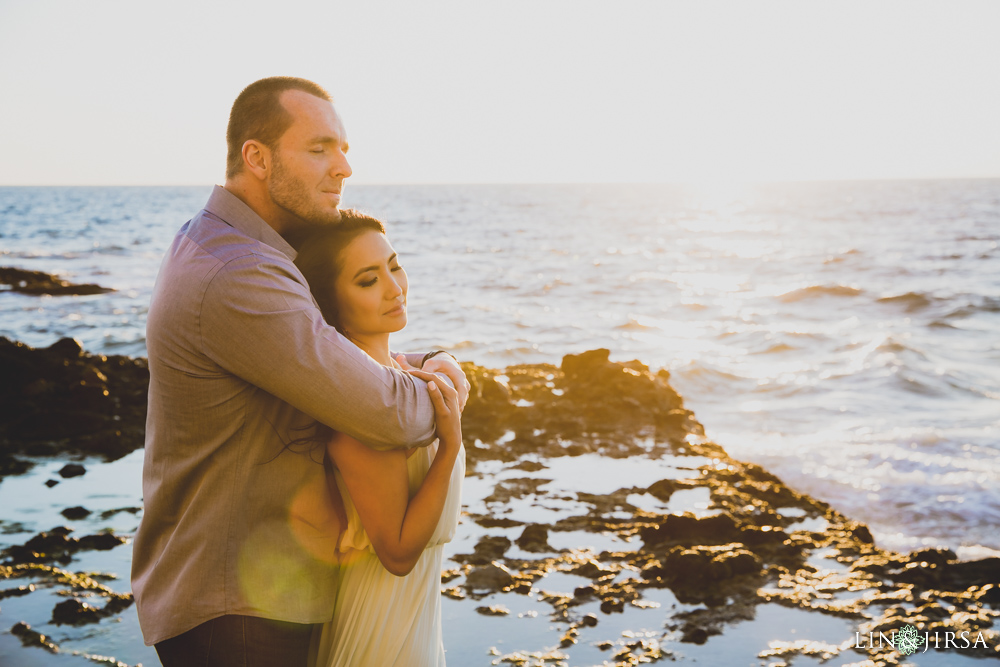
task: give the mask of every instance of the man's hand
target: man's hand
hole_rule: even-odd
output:
[[[443,375],[458,392],[459,410],[464,410],[471,387],[457,360],[448,353],[436,355],[425,363],[422,368],[418,369],[410,365],[402,354],[396,358],[402,369],[426,381],[434,378],[425,374]]]

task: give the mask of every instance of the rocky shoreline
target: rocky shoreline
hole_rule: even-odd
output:
[[[630,665],[678,659],[676,646],[724,641],[728,629],[753,619],[759,606],[770,604],[850,620],[861,638],[889,636],[909,625],[923,634],[981,639],[985,644],[949,647],[948,651],[970,657],[999,657],[1000,558],[960,562],[949,549],[927,549],[904,555],[878,549],[868,528],[820,501],[794,491],[761,467],[731,459],[722,447],[704,438],[704,429],[671,386],[667,371],[652,372],[640,362],[611,363],[607,349],[565,356],[560,365],[517,365],[500,371],[464,364],[473,389],[463,420],[469,476],[481,482],[470,496],[462,526],[475,538],[457,547],[443,576],[443,595],[483,614],[483,634],[488,637],[490,618],[509,615],[505,604],[483,604],[500,596],[528,596],[545,605],[560,634],[545,646],[492,655],[492,664],[569,665],[569,652],[585,633],[590,638],[614,615],[653,605],[646,598],[668,589],[685,608],[663,615],[658,636],[608,637],[596,643],[608,665]],[[0,477],[26,472],[30,457],[87,454],[113,460],[141,447],[148,376],[144,360],[90,355],[68,338],[40,350],[0,338],[0,464]],[[108,532],[74,538],[70,528],[58,525],[0,553],[1,598],[30,595],[42,587],[60,587],[66,599],[53,609],[52,623],[104,623],[131,604],[131,596],[108,589],[99,576],[67,570],[79,551],[117,548],[127,537]],[[654,481],[612,480],[600,492],[559,490],[557,475],[545,476],[567,460],[590,458],[676,463],[677,473]],[[800,656],[866,666],[903,664],[907,658],[889,644],[856,648],[854,635],[837,644],[815,641],[775,642],[756,657],[787,665]],[[5,629],[27,645],[55,651],[59,648],[24,622]],[[522,508],[541,503],[565,508],[553,521],[542,521]],[[559,572],[582,582],[571,591],[547,591],[546,581]],[[693,496],[701,499],[698,511],[675,511],[668,506]],[[67,507],[63,516],[87,516],[87,507]],[[623,548],[585,548],[611,539]]]

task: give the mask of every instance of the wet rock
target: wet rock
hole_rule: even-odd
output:
[[[55,561],[65,564],[70,562],[74,553],[83,550],[108,550],[125,543],[126,539],[109,532],[89,535],[76,539],[69,536],[73,529],[61,526],[37,534],[21,545],[13,545],[0,552],[0,557],[11,563],[45,563]]]
[[[63,338],[47,348],[34,348],[0,336],[0,376],[5,379],[0,385],[0,474],[15,474],[3,464],[14,455],[49,456],[67,452],[100,455],[111,461],[143,446],[148,385],[148,372],[145,360],[85,354],[78,340]]]
[[[60,624],[79,625],[96,622],[100,620],[101,616],[100,610],[93,607],[88,604],[73,598],[56,605],[53,610],[51,622],[55,624]]]
[[[89,516],[92,512],[81,506],[74,506],[62,510],[61,514],[66,518],[70,520],[80,520]]]
[[[680,641],[685,643],[702,644],[706,643],[710,633],[704,628],[696,627],[685,630],[681,637]]]
[[[16,587],[14,588],[0,590],[0,600],[9,597],[21,597],[29,594],[35,591],[35,586],[32,584]]]
[[[691,514],[674,515],[666,515],[658,525],[640,530],[640,536],[647,545],[652,548],[660,545],[681,544],[717,544],[738,541],[741,531],[736,521],[728,514],[722,514],[699,518]]]
[[[648,487],[647,492],[663,502],[668,502],[674,491],[678,489],[678,485],[674,480],[664,479],[656,482]]]
[[[124,512],[135,515],[142,511],[142,507],[124,507],[103,511],[100,515],[102,519],[106,520],[119,513]]]
[[[939,565],[959,560],[957,556],[951,549],[937,548],[926,548],[911,553],[909,558],[910,562],[924,562]]]
[[[476,610],[479,614],[487,616],[505,616],[510,614],[510,610],[503,605],[493,605],[489,606],[481,606],[476,608]]]
[[[540,487],[553,481],[550,479],[528,478],[510,478],[499,482],[495,485],[494,490],[490,495],[485,498],[485,503],[506,503],[513,499],[517,499],[525,497],[529,495],[537,495]]]
[[[610,362],[608,350],[596,350],[578,355],[566,355],[560,367],[544,364],[510,366],[503,373],[468,364],[462,364],[473,388],[463,419],[463,432],[467,438],[488,445],[505,436],[502,446],[469,448],[468,455],[471,461],[484,458],[514,461],[523,453],[531,452],[539,456],[559,456],[598,452],[611,456],[627,456],[636,448],[632,443],[637,435],[658,435],[654,446],[662,451],[681,446],[695,455],[698,448],[682,441],[689,432],[704,433],[668,382],[669,373],[653,373],[640,362]]]
[[[859,523],[852,529],[852,535],[860,541],[866,544],[874,544],[874,539],[868,527]]]
[[[84,536],[78,540],[79,549],[84,550],[109,550],[127,542],[125,538],[119,536],[112,533],[104,533]]]
[[[65,479],[71,478],[84,475],[86,473],[86,469],[83,465],[77,464],[67,464],[57,472],[58,474]]]
[[[593,579],[600,579],[614,575],[615,571],[603,565],[596,561],[591,559],[584,562],[571,570],[570,573],[575,575]]]
[[[8,267],[0,267],[0,284],[9,285],[12,291],[32,295],[85,295],[100,294],[115,291],[111,288],[107,288],[94,284],[74,284],[47,273]]]
[[[504,554],[511,545],[511,541],[507,538],[503,536],[486,535],[480,538],[479,542],[475,545],[473,554],[464,554],[456,555],[453,559],[457,562],[475,565],[487,565],[498,559],[502,558]]]
[[[33,630],[27,623],[19,622],[10,629],[11,634],[18,637],[24,647],[37,647],[42,648],[51,653],[56,653],[59,651],[58,646],[51,641],[48,637]]]
[[[471,515],[477,524],[485,528],[506,528],[520,526],[524,525],[524,522],[515,520],[505,517],[493,517],[486,515]]]
[[[535,553],[552,552],[556,550],[548,544],[547,540],[549,527],[541,524],[531,524],[526,526],[522,533],[516,540],[517,545],[525,551]]]
[[[587,614],[581,619],[580,624],[586,627],[594,627],[598,624],[598,620],[595,614]]]
[[[117,614],[130,606],[133,601],[131,594],[114,594],[109,596],[107,602],[103,608],[96,608],[76,598],[71,598],[56,605],[53,610],[51,622],[55,624],[81,625],[99,622],[103,618]]]
[[[52,488],[60,483],[58,480],[50,479],[45,482],[46,487]]]
[[[502,563],[494,562],[487,565],[476,567],[466,575],[465,588],[471,592],[494,592],[503,590],[513,584],[514,580],[509,570]]]
[[[619,613],[624,612],[624,600],[612,597],[601,601],[600,609],[604,614]]]

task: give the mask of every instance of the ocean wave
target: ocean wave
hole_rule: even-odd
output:
[[[785,303],[792,303],[804,300],[824,297],[828,296],[845,297],[854,297],[862,294],[863,290],[850,286],[837,284],[839,285],[814,285],[790,291],[780,295],[776,298]]]
[[[908,312],[911,312],[929,307],[933,302],[932,298],[918,292],[905,292],[907,293],[897,295],[884,297],[877,299],[877,303],[894,304],[898,304],[904,306]]]
[[[980,313],[995,313],[1000,312],[1000,297],[986,296],[974,296],[977,302],[964,305],[951,311],[944,316],[944,319],[962,319],[970,317]]]
[[[615,330],[628,331],[655,331],[660,330],[660,327],[650,324],[645,324],[641,322],[636,318],[630,317],[627,322],[621,324],[614,327]]]
[[[734,456],[761,464],[798,490],[823,499],[842,512],[869,524],[880,547],[905,551],[926,546],[944,546],[974,554],[979,550],[999,550],[1000,540],[995,526],[1000,524],[1000,464],[989,428],[921,428],[897,428],[882,432],[824,432],[797,436],[777,434],[725,433],[714,435]]]
[[[827,265],[840,263],[846,261],[850,256],[862,254],[860,250],[853,248],[851,248],[823,260],[823,264]]]

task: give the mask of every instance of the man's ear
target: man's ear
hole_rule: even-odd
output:
[[[242,156],[246,170],[260,180],[265,180],[268,176],[270,172],[271,162],[271,154],[269,149],[257,140],[250,139],[243,144],[242,151]]]

